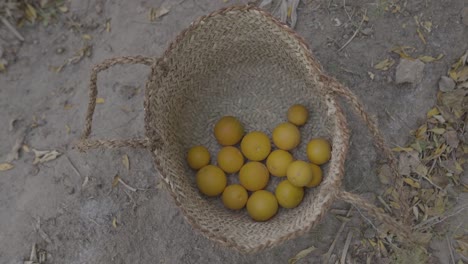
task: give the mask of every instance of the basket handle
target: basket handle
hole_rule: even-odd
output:
[[[401,187],[402,181],[396,180],[400,177],[396,160],[392,152],[386,143],[383,136],[374,120],[368,115],[359,99],[355,96],[349,88],[343,85],[333,78],[323,75],[321,77],[321,81],[325,83],[330,90],[332,92],[343,97],[352,107],[354,111],[364,122],[373,136],[375,146],[382,152],[385,157],[392,172],[394,183]],[[366,211],[367,213],[386,225],[393,233],[408,241],[411,241],[410,233],[410,229],[408,226],[397,221],[391,216],[387,214],[380,208],[367,201],[363,198],[356,194],[355,194],[342,190],[338,192],[338,198]],[[405,203],[401,205],[405,208]],[[407,210],[403,210],[403,212],[407,212]],[[403,223],[405,218],[403,216]]]
[[[78,150],[84,151],[89,149],[102,147],[113,148],[128,147],[141,148],[145,148],[149,147],[149,140],[146,138],[124,139],[101,139],[93,140],[89,139],[92,128],[92,122],[96,104],[96,100],[98,92],[97,87],[97,80],[99,72],[106,70],[115,65],[126,64],[141,64],[149,66],[153,65],[156,59],[142,56],[126,56],[124,57],[118,57],[107,59],[93,67],[91,71],[91,75],[89,85],[89,99],[84,128],[80,139],[77,144]]]

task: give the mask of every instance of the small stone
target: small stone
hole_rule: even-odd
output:
[[[376,234],[376,232],[373,228],[369,228],[367,229],[366,229],[363,235],[365,238],[370,239],[374,238]]]
[[[455,82],[450,78],[446,76],[442,76],[440,80],[439,81],[439,90],[443,92],[447,92],[452,91],[455,87]]]
[[[462,23],[467,26],[468,26],[468,7],[465,7],[462,11]]]
[[[55,54],[63,54],[65,51],[66,50],[62,47],[58,47],[60,48],[57,48],[55,52],[57,53]]]
[[[396,69],[396,75],[395,79],[397,84],[408,83],[417,84],[421,82],[422,80],[425,64],[419,60],[413,60],[415,61],[404,59],[400,59],[400,62]]]
[[[369,28],[362,29],[361,32],[363,34],[367,36],[371,35],[373,33],[373,29],[369,27]]]

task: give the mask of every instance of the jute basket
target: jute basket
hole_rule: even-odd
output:
[[[375,138],[376,145],[388,159],[391,167],[397,176],[394,159],[375,123],[369,117],[358,100],[349,89],[324,73],[320,65],[310,52],[305,41],[292,30],[278,21],[269,14],[253,6],[234,6],[217,11],[196,20],[173,41],[162,57],[157,59],[138,56],[108,59],[92,68],[88,106],[85,128],[78,146],[82,150],[100,147],[131,147],[148,149],[152,154],[156,167],[173,198],[188,222],[205,236],[210,239],[243,252],[253,252],[274,246],[305,233],[318,224],[335,200],[340,199],[360,208],[386,225],[393,232],[407,239],[409,230],[379,209],[358,195],[347,192],[342,189],[344,165],[349,143],[349,132],[343,111],[337,101],[338,96],[343,97],[363,120]],[[250,219],[246,212],[234,212],[224,208],[219,200],[205,197],[198,192],[193,171],[186,165],[186,151],[192,146],[200,144],[207,146],[213,157],[220,148],[213,135],[214,124],[221,116],[230,115],[238,117],[249,131],[259,130],[269,134],[277,124],[284,122],[288,107],[296,103],[302,103],[310,109],[311,117],[305,127],[301,128],[303,144],[314,136],[327,137],[332,144],[332,159],[324,169],[324,180],[318,188],[307,191],[301,206],[294,209],[281,209],[275,217],[266,222],[256,222]],[[146,138],[123,140],[89,140],[97,93],[97,74],[117,64],[143,64],[151,67],[151,73],[147,82],[144,101]],[[296,158],[306,160],[304,146],[293,152]],[[231,174],[228,181],[233,182],[237,176]],[[274,188],[275,181],[269,188]]]

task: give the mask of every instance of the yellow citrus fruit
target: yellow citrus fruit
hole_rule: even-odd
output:
[[[254,220],[259,221],[267,221],[277,213],[278,209],[278,203],[275,197],[270,191],[260,190],[253,193],[249,198],[247,202],[247,212]]]
[[[298,206],[302,200],[304,195],[304,191],[303,187],[297,187],[293,185],[288,181],[290,180],[285,180],[281,182],[280,182],[277,187],[275,191],[275,195],[280,206],[284,208],[294,208]]]
[[[265,165],[259,162],[248,162],[241,168],[239,174],[239,178],[241,185],[250,191],[255,191],[260,190],[266,187],[268,183],[269,179],[269,174],[268,170]]]
[[[227,183],[227,179],[225,174],[219,167],[212,165],[207,165],[199,170],[196,175],[196,182],[199,189],[202,193],[208,196],[217,196],[223,192],[225,188]]]
[[[245,135],[241,142],[241,150],[245,157],[253,161],[259,161],[263,160],[267,157],[271,150],[271,145],[270,141],[268,137],[265,133],[257,131],[249,133]]]
[[[244,163],[244,158],[240,150],[235,147],[231,146],[226,146],[228,147],[223,147],[219,152],[217,156],[217,161],[218,165],[221,169],[227,173],[233,173],[238,172]]]
[[[286,176],[287,169],[289,165],[293,162],[293,156],[288,152],[284,150],[276,150],[272,152],[271,152],[266,161],[266,165],[268,169],[271,174],[278,177],[282,177]]]
[[[310,165],[312,168],[312,180],[305,186],[308,187],[315,187],[319,185],[321,183],[322,179],[322,172],[321,168],[317,165],[311,163]]]
[[[287,118],[288,116],[288,121],[293,124],[299,126],[301,126],[305,124],[308,118],[308,111],[303,105],[297,104],[292,106],[288,109]]]
[[[210,160],[210,154],[208,150],[203,146],[196,146],[191,148],[188,152],[187,157],[188,165],[193,169],[197,170],[209,164]]]
[[[245,188],[240,185],[236,184],[234,184],[226,187],[222,195],[222,201],[226,208],[234,210],[238,210],[243,208],[246,204],[248,199],[248,194]]]
[[[273,130],[272,137],[274,144],[280,149],[286,150],[290,150],[296,147],[300,142],[300,133],[298,128],[294,125],[290,123],[283,123],[279,125]]]
[[[307,155],[309,160],[313,163],[317,165],[321,165],[329,161],[331,157],[331,147],[329,143],[326,139],[320,138],[315,138],[317,139],[312,139],[307,145]]]
[[[293,161],[289,166],[287,170],[287,177],[290,182],[295,186],[300,187],[306,186],[312,179],[313,175],[312,177],[313,172],[312,168],[308,162],[297,160],[299,161]]]
[[[230,116],[223,117],[215,124],[214,131],[215,138],[217,139],[218,143],[224,146],[228,146],[237,144],[241,140],[244,133],[244,128],[240,121],[237,118]]]

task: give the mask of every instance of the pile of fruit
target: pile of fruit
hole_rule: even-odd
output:
[[[306,150],[309,161],[295,160],[290,152],[300,144],[302,138],[298,127],[305,124],[308,118],[308,111],[303,105],[294,105],[288,109],[287,117],[289,122],[280,124],[273,130],[272,137],[273,144],[276,149],[272,151],[272,145],[268,136],[264,132],[254,131],[245,134],[244,128],[239,120],[231,116],[222,117],[216,124],[214,128],[214,136],[222,147],[217,156],[217,166],[210,164],[210,154],[205,146],[196,146],[189,149],[187,157],[188,165],[193,169],[198,171],[196,175],[196,184],[202,194],[212,197],[221,195],[222,201],[226,208],[233,210],[239,210],[246,207],[249,215],[256,221],[266,221],[273,217],[278,211],[278,204],[284,208],[296,208],[304,198],[304,188],[310,188],[318,186],[322,180],[322,172],[320,165],[324,164],[330,160],[331,154],[331,147],[328,141],[322,138],[316,138],[309,141]],[[266,190],[271,174],[275,177],[287,177],[277,185],[274,194]],[[227,185],[227,179],[226,174],[237,174],[240,184]],[[240,148],[235,146],[240,142]]]

